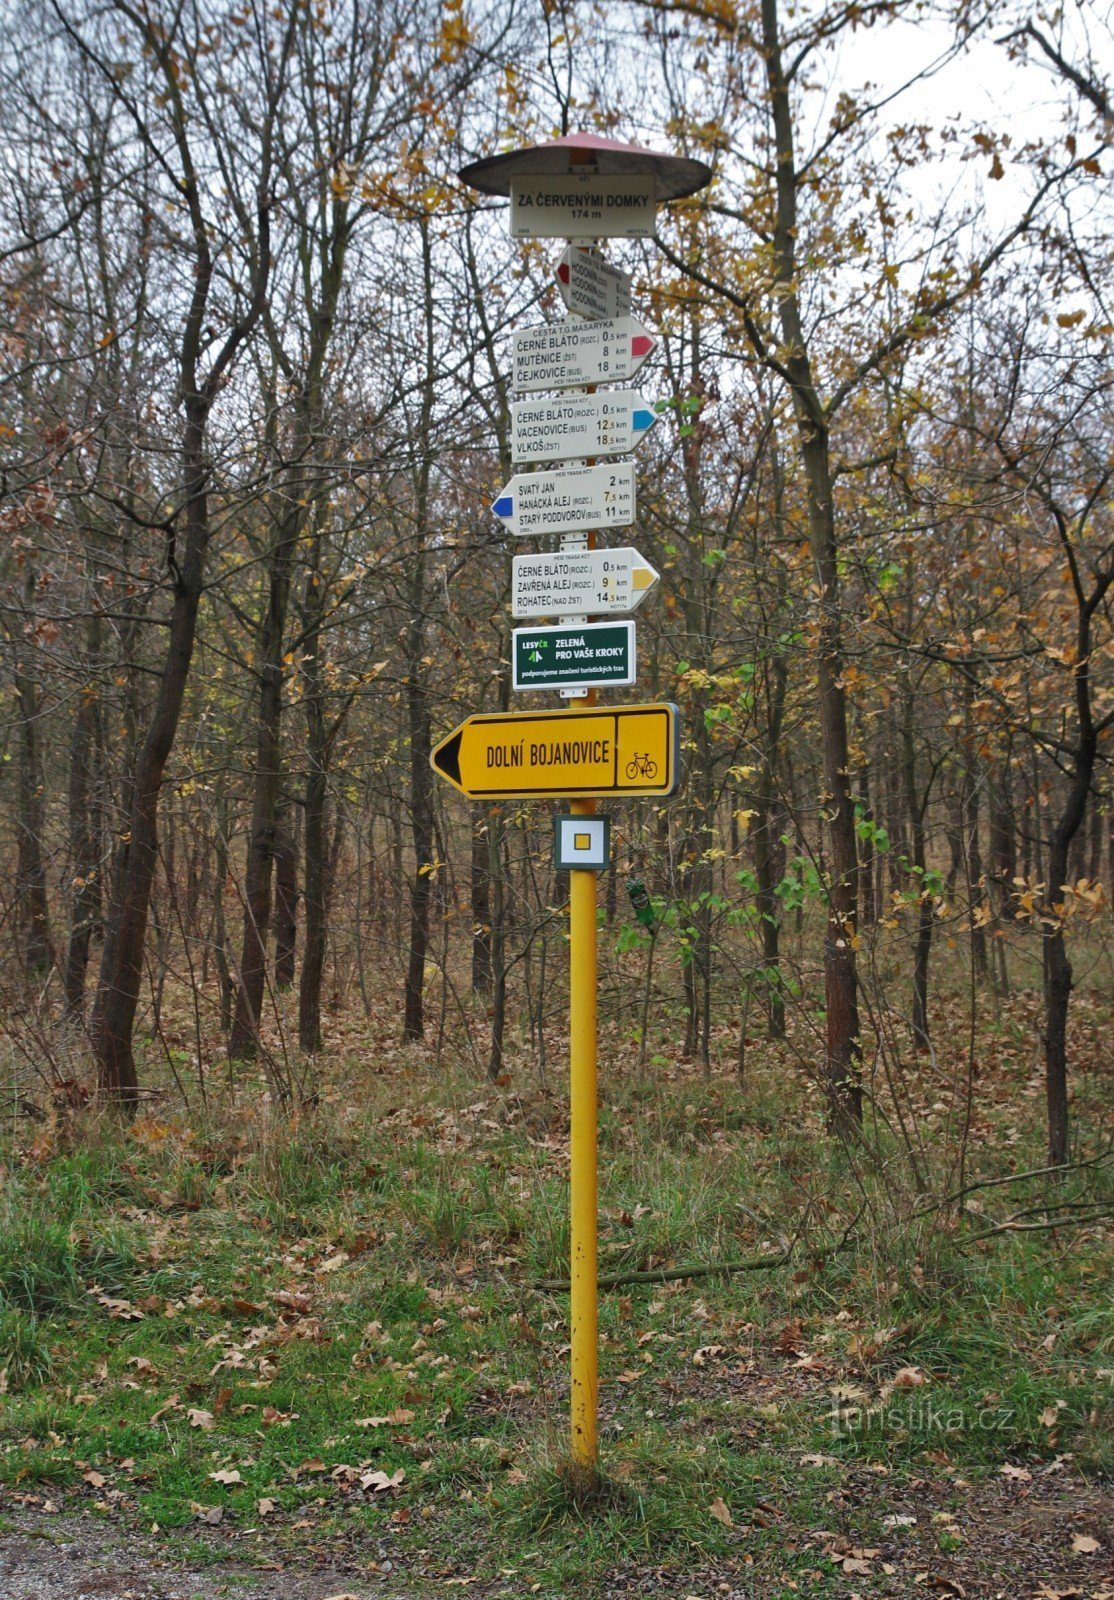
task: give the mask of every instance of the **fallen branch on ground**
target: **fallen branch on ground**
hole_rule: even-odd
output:
[[[792,1250],[776,1255],[764,1255],[736,1261],[694,1264],[673,1268],[601,1276],[597,1278],[597,1289],[613,1288],[633,1284],[652,1284],[719,1275],[728,1275],[786,1265],[791,1258]],[[530,1287],[549,1292],[568,1292],[571,1288],[570,1280],[552,1279],[532,1280]]]

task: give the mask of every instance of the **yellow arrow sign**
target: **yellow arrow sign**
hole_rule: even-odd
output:
[[[664,704],[470,716],[431,752],[433,769],[472,799],[670,794],[679,780],[680,712],[674,704]]]

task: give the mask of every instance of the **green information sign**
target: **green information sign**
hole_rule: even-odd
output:
[[[635,680],[635,625],[633,621],[514,629],[512,635],[513,687],[517,690],[572,689],[605,686],[630,686]]]

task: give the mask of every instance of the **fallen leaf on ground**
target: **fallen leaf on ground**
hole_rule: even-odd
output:
[[[717,1496],[710,1505],[709,1510],[712,1516],[726,1527],[733,1527],[733,1520],[730,1510],[722,1498]]]
[[[706,1365],[707,1361],[721,1357],[725,1354],[725,1346],[713,1344],[697,1349],[692,1356],[692,1365],[699,1367]]]
[[[892,1381],[894,1388],[910,1388],[924,1386],[927,1382],[926,1376],[918,1366],[907,1366],[899,1369],[894,1375]]]
[[[92,1296],[102,1307],[108,1311],[110,1318],[129,1321],[134,1320],[143,1320],[144,1313],[126,1300],[105,1294],[98,1286],[94,1285],[89,1291]]]
[[[299,1413],[286,1413],[271,1405],[265,1405],[260,1414],[261,1423],[266,1427],[277,1425],[288,1426],[292,1420],[297,1420]]]
[[[1014,1481],[1027,1482],[1031,1481],[1031,1475],[1029,1471],[1023,1468],[1020,1468],[1007,1463],[1001,1467],[1000,1471],[1003,1476]]]
[[[263,1497],[257,1501],[257,1511],[260,1516],[265,1517],[273,1513],[277,1507],[277,1502],[274,1498],[268,1497]]]
[[[320,1263],[316,1270],[320,1274],[327,1274],[338,1270],[349,1262],[349,1256],[343,1252],[339,1252]]]
[[[198,1520],[208,1525],[218,1525],[222,1521],[224,1512],[222,1506],[205,1506],[195,1502],[190,1502],[191,1509]]]
[[[360,1428],[376,1428],[386,1425],[404,1425],[413,1421],[415,1416],[414,1411],[403,1408],[398,1408],[383,1416],[373,1416],[357,1419],[353,1425]]]
[[[206,1432],[211,1431],[214,1425],[214,1416],[212,1412],[199,1408],[189,1408],[187,1415],[190,1427],[199,1429]]]
[[[305,1295],[283,1290],[273,1292],[271,1297],[276,1304],[284,1309],[300,1314],[308,1313],[310,1309],[310,1301]]]
[[[240,1472],[235,1469],[221,1469],[208,1474],[210,1480],[226,1485],[240,1484],[242,1480]]]
[[[398,1487],[405,1478],[405,1468],[399,1468],[391,1476],[380,1470],[370,1471],[362,1474],[360,1478],[360,1487],[365,1490],[370,1489],[377,1493]]]
[[[1075,1554],[1094,1554],[1101,1548],[1099,1540],[1090,1535],[1074,1534],[1072,1541],[1072,1549]]]
[[[168,1413],[179,1408],[179,1395],[176,1392],[168,1397],[167,1401],[149,1418],[151,1425],[156,1424]]]

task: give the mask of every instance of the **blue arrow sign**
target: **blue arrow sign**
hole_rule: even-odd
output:
[[[657,418],[639,391],[631,389],[611,389],[589,394],[571,394],[560,397],[514,401],[511,407],[513,456],[516,462],[565,461],[578,457],[621,455],[634,450]]]
[[[514,475],[493,503],[492,510],[513,535],[528,537],[627,527],[634,523],[636,504],[635,470],[633,462],[619,461],[589,467],[538,471]]]

